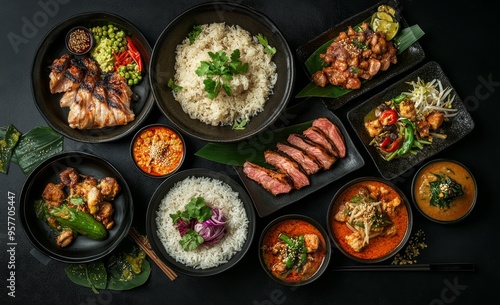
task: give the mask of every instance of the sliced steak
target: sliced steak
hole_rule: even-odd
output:
[[[260,184],[264,188],[275,196],[281,194],[290,192],[293,188],[293,183],[288,175],[275,171],[268,169],[253,163],[246,161],[243,166],[243,171],[247,177],[251,179]]]
[[[290,134],[287,140],[289,143],[297,147],[316,159],[319,163],[323,169],[327,170],[335,163],[336,159],[334,156],[329,154],[325,149],[304,137],[300,135],[296,134]]]
[[[316,159],[307,154],[303,151],[295,147],[279,142],[278,141],[277,146],[278,150],[282,152],[292,159],[298,163],[307,175],[312,175],[319,171],[321,167],[316,160]]]
[[[328,119],[326,118],[319,118],[313,121],[312,125],[320,129],[336,147],[338,152],[338,156],[341,158],[345,157],[346,153],[346,148],[344,138],[339,128]]]
[[[322,131],[318,128],[314,126],[312,126],[304,130],[303,134],[309,139],[315,143],[318,144],[324,148],[331,154],[337,157],[338,157],[338,153],[336,148],[334,145]]]
[[[299,189],[310,184],[309,178],[307,176],[300,168],[299,164],[291,159],[275,151],[269,150],[264,152],[265,162],[277,168],[281,172],[286,173],[292,179],[295,189]]]

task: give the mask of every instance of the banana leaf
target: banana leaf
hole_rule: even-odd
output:
[[[233,166],[242,166],[245,161],[250,161],[265,167],[269,167],[269,165],[265,162],[263,152],[268,149],[275,149],[277,141],[285,141],[289,134],[294,133],[302,133],[304,130],[312,125],[312,121],[308,121],[303,123],[275,130],[269,130],[247,140],[231,143],[208,143],[194,154],[194,155],[216,162]]]
[[[331,98],[337,98],[351,91],[351,89],[347,89],[337,86],[329,85],[325,87],[321,87],[311,82],[302,89],[296,96],[298,98],[309,97],[313,96]],[[399,34],[394,39],[397,49],[397,54],[402,53],[425,34],[423,30],[417,25],[412,25],[414,26],[407,27],[401,30]],[[309,73],[311,74],[327,66],[323,60],[318,55],[325,53],[327,48],[334,41],[333,40],[328,41],[320,47],[305,61],[305,65]]]
[[[0,127],[0,173],[7,173],[8,171],[13,152],[19,140],[21,133],[11,124],[7,126]]]
[[[78,285],[91,288],[94,292],[94,293],[98,294],[98,289],[105,289],[107,285],[107,274],[105,264],[100,260],[92,262],[77,264],[70,264],[65,268],[65,272],[68,278],[74,283]]]
[[[32,172],[34,168],[49,157],[62,151],[63,147],[63,137],[48,126],[40,126],[32,129],[27,133],[22,135],[12,157],[12,162],[16,163],[26,175]]]

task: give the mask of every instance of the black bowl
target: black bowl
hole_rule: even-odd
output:
[[[313,219],[307,216],[296,214],[287,214],[279,217],[270,222],[264,229],[261,234],[259,241],[259,248],[258,250],[259,260],[263,269],[272,279],[281,284],[288,286],[302,286],[310,283],[317,280],[327,269],[330,260],[331,254],[331,243],[327,233],[323,227],[319,223]],[[321,233],[323,238],[325,242],[325,247],[326,251],[325,256],[322,263],[316,272],[312,276],[307,279],[303,281],[297,282],[287,282],[280,279],[273,275],[269,268],[264,261],[262,254],[262,248],[265,236],[269,231],[277,225],[288,220],[301,220],[307,222],[313,226]]]
[[[158,106],[165,116],[182,131],[198,139],[215,142],[231,142],[245,139],[263,130],[275,121],[284,109],[292,94],[295,77],[295,65],[292,53],[284,37],[275,25],[264,15],[250,8],[238,4],[228,3],[209,3],[196,6],[186,11],[174,20],[163,30],[154,47],[150,65],[150,79],[153,92]],[[168,85],[169,80],[174,78],[175,73],[174,66],[175,62],[176,46],[182,42],[192,30],[194,25],[210,24],[215,22],[224,22],[228,25],[239,25],[253,35],[261,33],[268,38],[269,44],[278,50],[272,58],[277,67],[278,79],[270,96],[265,105],[264,110],[252,118],[243,130],[233,130],[231,126],[212,126],[195,119],[191,119],[182,109],[180,105],[175,99]]]
[[[344,255],[354,261],[364,263],[378,263],[387,260],[392,257],[402,249],[408,240],[411,234],[413,223],[413,216],[410,204],[404,193],[395,185],[389,181],[378,177],[360,177],[362,178],[357,178],[343,185],[335,194],[329,206],[327,214],[327,227],[328,233],[334,244]],[[352,186],[363,181],[374,181],[379,182],[396,191],[402,200],[401,205],[405,206],[408,216],[408,221],[406,230],[403,236],[397,245],[389,252],[382,256],[370,259],[360,257],[353,255],[347,251],[336,237],[331,224],[334,220],[334,214],[336,206],[336,202],[339,197],[342,196],[347,189]]]
[[[150,60],[152,50],[147,40],[135,26],[123,18],[113,14],[102,12],[90,12],[77,15],[63,21],[50,30],[41,43],[34,58],[31,74],[31,86],[35,103],[40,113],[49,125],[60,134],[76,141],[93,143],[114,141],[126,136],[135,130],[146,118],[154,103],[147,72],[143,76],[142,81],[137,85],[132,87],[132,91],[139,96],[139,101],[131,103],[131,107],[135,114],[135,119],[126,125],[107,127],[101,129],[81,130],[71,128],[67,121],[69,109],[60,107],[59,103],[62,93],[56,94],[51,94],[49,88],[49,82],[50,66],[55,59],[69,52],[65,45],[66,34],[75,27],[82,26],[89,28],[102,25],[113,24],[123,29],[136,46],[142,57],[145,68]]]
[[[415,174],[412,181],[411,190],[411,195],[415,208],[426,218],[434,222],[442,224],[450,224],[459,222],[465,219],[473,210],[477,200],[478,190],[477,182],[470,169],[460,162],[451,159],[441,158],[432,160],[424,164]],[[467,209],[462,211],[460,214],[452,216],[452,210],[455,206],[451,209],[441,210],[437,207],[429,207],[435,214],[430,213],[429,210],[422,208],[418,202],[417,198],[416,186],[418,179],[428,167],[445,162],[454,163],[460,170],[451,170],[450,173],[452,179],[460,183],[466,182],[457,180],[464,178],[471,181],[474,187],[472,188],[467,188],[463,189],[464,195],[460,196],[471,200],[464,205]],[[463,177],[458,177],[462,173],[466,175]],[[433,173],[437,175],[437,172]]]
[[[180,169],[185,159],[187,150],[186,149],[186,145],[183,136],[176,130],[166,125],[162,124],[153,124],[142,127],[139,131],[137,131],[132,140],[130,145],[130,149],[131,157],[137,169],[142,173],[148,177],[153,178],[165,178],[172,175]],[[183,147],[183,154],[181,159],[175,169],[163,175],[156,175],[151,173],[144,170],[138,165],[136,160],[134,157],[134,145],[137,139],[142,133],[151,128],[155,128],[157,127],[165,128],[176,134],[179,138],[182,143]]]
[[[133,221],[133,201],[131,193],[125,179],[110,163],[98,156],[86,153],[76,152],[65,152],[53,156],[43,162],[30,174],[23,187],[20,199],[20,211],[21,223],[28,238],[34,247],[42,253],[53,259],[70,263],[81,263],[96,260],[112,252],[127,235]],[[59,179],[59,173],[68,167],[73,167],[81,174],[93,176],[97,179],[109,176],[115,178],[121,187],[121,191],[113,202],[115,226],[108,231],[108,237],[103,240],[93,240],[84,236],[78,236],[69,246],[62,248],[57,245],[55,241],[56,234],[41,220],[37,219],[34,202],[40,198],[45,187],[48,182],[58,183]]]
[[[146,226],[147,236],[153,250],[160,259],[175,270],[186,275],[203,277],[218,274],[236,265],[243,257],[251,246],[255,232],[256,218],[251,199],[240,185],[229,177],[221,173],[201,168],[195,168],[178,172],[168,178],[157,188],[150,201],[148,206],[146,218]],[[189,177],[207,177],[222,181],[230,186],[234,191],[238,192],[246,212],[248,221],[248,226],[247,237],[241,250],[233,255],[227,262],[215,267],[203,269],[195,268],[185,265],[175,260],[166,250],[157,234],[158,228],[156,222],[156,217],[159,205],[165,196],[176,183]]]

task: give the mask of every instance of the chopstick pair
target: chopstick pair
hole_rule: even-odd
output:
[[[428,264],[419,264],[397,265],[372,265],[374,266],[367,265],[345,266],[332,267],[333,271],[396,271],[452,271],[460,272],[475,271],[475,263],[430,263]]]
[[[141,236],[135,228],[131,228],[129,232],[129,237],[139,245],[140,247],[153,261],[167,276],[172,281],[176,279],[177,275],[171,268],[164,264],[152,250],[150,244],[145,236]]]

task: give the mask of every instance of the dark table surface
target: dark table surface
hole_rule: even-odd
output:
[[[279,285],[265,274],[258,262],[256,237],[246,256],[232,269],[216,276],[198,278],[181,275],[173,283],[154,264],[150,279],[142,286],[131,291],[115,292],[103,291],[97,296],[89,289],[76,286],[65,277],[64,270],[67,264],[33,255],[33,248],[23,231],[18,213],[15,222],[15,256],[7,256],[7,204],[9,193],[15,194],[15,206],[19,212],[19,199],[26,177],[15,164],[7,174],[0,174],[0,304],[7,304],[195,304],[376,304],[480,304],[496,297],[500,278],[499,241],[496,226],[500,212],[497,192],[499,160],[498,129],[500,66],[497,55],[499,42],[497,14],[492,1],[454,1],[402,0],[403,14],[409,24],[418,23],[426,33],[420,42],[426,54],[425,62],[436,61],[441,65],[475,122],[475,129],[463,139],[431,158],[451,158],[466,164],[476,176],[479,192],[476,208],[466,220],[452,225],[442,225],[430,222],[414,211],[414,231],[423,230],[428,247],[422,250],[417,263],[448,262],[475,262],[475,272],[336,272],[329,270],[318,280],[304,287],[294,288]],[[186,9],[203,1],[106,1],[41,0],[37,1],[3,1],[0,10],[2,48],[0,48],[0,125],[14,124],[22,133],[36,126],[47,125],[35,106],[30,88],[30,69],[38,44],[53,26],[77,13],[101,10],[117,14],[129,20],[140,29],[152,45],[169,22]],[[262,12],[275,22],[288,41],[292,50],[334,25],[376,3],[372,1],[351,0],[281,1],[248,0],[239,1]],[[277,216],[295,213],[311,216],[325,226],[328,205],[333,195],[345,183],[360,176],[379,176],[378,172],[347,120],[347,111],[395,81],[397,77],[333,112],[345,123],[351,137],[365,160],[364,166],[317,192],[266,217],[257,219],[257,238],[264,226]],[[135,212],[133,225],[144,228],[145,213],[149,199],[161,181],[144,177],[133,168],[128,152],[131,136],[115,142],[100,144],[87,144],[65,139],[63,149],[90,152],[110,161],[123,175],[133,190]],[[190,155],[182,168],[203,167],[222,171],[239,181],[233,169]],[[36,28],[17,49],[9,42],[8,33],[22,34],[24,23],[39,17]],[[410,184],[416,167],[394,179],[394,183],[410,197]],[[8,296],[9,264],[12,260],[15,267],[15,298]],[[329,267],[354,264],[334,249]],[[158,122],[169,123],[155,106],[144,124]],[[308,81],[307,76],[298,64],[295,91],[300,90]],[[193,153],[206,143],[186,137],[189,152]],[[293,99],[289,105],[299,102]]]

